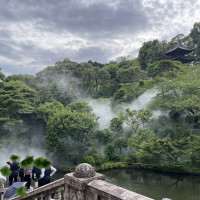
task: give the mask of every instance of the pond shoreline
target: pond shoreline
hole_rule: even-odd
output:
[[[109,162],[110,163],[105,163],[99,166],[94,166],[95,170],[98,172],[114,169],[143,169],[156,172],[161,172],[167,174],[176,174],[189,175],[200,176],[200,168],[191,168],[180,165],[167,165],[169,166],[164,165],[146,164],[138,163],[120,162],[113,163]],[[73,172],[76,166],[68,167],[54,164],[56,165],[54,165],[58,171],[70,173],[71,172]]]

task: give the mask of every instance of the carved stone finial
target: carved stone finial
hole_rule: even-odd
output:
[[[80,164],[76,167],[74,171],[73,176],[77,178],[90,178],[95,176],[96,174],[96,173],[93,167],[89,164],[85,163],[82,163]]]

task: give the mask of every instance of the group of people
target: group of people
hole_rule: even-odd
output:
[[[44,168],[40,169],[34,166],[31,166],[25,169],[21,168],[19,162],[13,161],[12,163],[10,160],[6,162],[8,163],[6,164],[10,165],[11,174],[9,177],[9,183],[10,187],[13,183],[13,179],[15,183],[16,182],[18,181],[18,177],[19,177],[21,182],[26,182],[26,186],[28,191],[29,190],[31,185],[31,179],[34,180],[37,185],[36,187],[40,187],[47,184],[51,182],[51,176],[57,171],[54,167],[50,166],[50,168]]]

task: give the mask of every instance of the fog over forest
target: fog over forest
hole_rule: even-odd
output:
[[[180,34],[175,35],[170,41],[151,40],[143,43],[139,50],[138,56],[133,58],[129,56],[116,59],[106,63],[101,63],[91,60],[79,63],[68,58],[57,62],[52,66],[48,66],[34,75],[18,74],[6,76],[3,72],[0,72],[0,145],[1,167],[8,160],[10,155],[17,154],[23,159],[27,155],[48,158],[53,164],[71,167],[83,162],[87,162],[98,168],[106,168],[119,163],[127,167],[131,165],[154,166],[162,170],[176,170],[178,165],[184,172],[198,171],[199,161],[200,122],[199,109],[199,100],[200,94],[198,88],[200,87],[199,76],[200,47],[199,42],[200,35],[199,31],[200,23],[196,22],[188,35]],[[182,49],[188,49],[185,56],[186,60],[190,58],[191,63],[187,64],[177,60],[172,60],[163,53],[176,48],[178,43]]]

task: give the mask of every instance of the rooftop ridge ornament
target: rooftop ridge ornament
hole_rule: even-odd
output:
[[[177,42],[177,46],[181,45],[180,44],[180,40],[179,35],[178,33]]]

